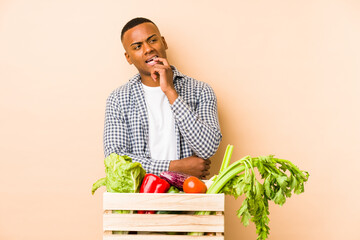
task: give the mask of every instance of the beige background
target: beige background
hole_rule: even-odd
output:
[[[311,174],[304,194],[294,196],[282,207],[270,205],[270,240],[330,239],[358,239],[359,211],[359,186],[358,182],[360,129],[360,5],[359,1],[327,0],[299,1],[248,0],[202,1],[75,1],[66,0],[31,1],[0,0],[0,104],[1,108],[0,141],[0,240],[41,239],[101,239],[101,201],[103,189],[92,196],[90,190],[93,182],[104,175],[102,140],[105,100],[111,91],[125,82],[137,71],[125,61],[119,36],[122,26],[130,19],[137,16],[148,17],[157,23],[169,46],[168,54],[171,63],[184,73],[211,84],[218,97],[219,116],[224,138],[218,152],[213,159],[212,174],[216,173],[227,144],[235,144],[234,161],[246,155],[272,154],[292,161]],[[244,228],[234,214],[241,204],[241,199],[226,198],[226,240],[256,239],[254,225]]]

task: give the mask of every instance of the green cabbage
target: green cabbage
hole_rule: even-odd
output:
[[[136,162],[132,162],[131,158],[127,156],[120,156],[115,153],[112,153],[104,160],[106,177],[100,179],[93,184],[92,189],[92,195],[100,186],[106,186],[107,192],[120,193],[135,193],[139,192],[141,184],[146,172],[142,167],[140,163]],[[127,210],[113,210],[112,213],[121,214],[128,214],[134,212]],[[113,231],[113,234],[126,234],[129,232],[117,231]]]
[[[106,186],[107,192],[122,193],[135,193],[139,191],[141,184],[146,172],[142,167],[140,163],[136,162],[132,162],[131,158],[127,156],[120,156],[115,153],[112,153],[104,160],[106,177],[100,179],[93,184],[92,189],[92,195],[100,186]]]

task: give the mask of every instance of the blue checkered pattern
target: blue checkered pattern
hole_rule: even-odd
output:
[[[140,74],[136,74],[130,81],[113,91],[107,99],[104,132],[104,149],[105,157],[113,153],[130,156],[135,161],[141,163],[147,173],[159,174],[169,168],[170,160],[156,159],[151,158],[148,144],[149,134],[149,130],[144,92],[141,82]],[[213,90],[208,84],[194,79],[180,73],[176,68],[172,66],[174,74],[174,86],[179,96],[171,106],[175,120],[175,130],[177,138],[177,155],[179,159],[195,155],[204,159],[207,159],[214,155],[218,148],[222,137],[219,124],[217,110],[217,101]]]

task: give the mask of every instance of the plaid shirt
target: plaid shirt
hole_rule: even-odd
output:
[[[159,174],[163,171],[167,171],[171,160],[155,159],[151,159],[148,142],[149,136],[149,129],[146,104],[140,74],[136,74],[130,81],[113,91],[107,99],[104,132],[104,152],[106,157],[112,153],[129,156],[136,162],[140,162],[147,173]],[[174,77],[174,86],[179,96],[171,106],[175,121],[175,129],[177,140],[177,157],[180,159],[195,155],[201,158],[206,159],[214,155],[218,148],[222,137],[218,120],[216,97],[212,89],[207,83],[201,82],[180,73],[176,68],[172,66]]]

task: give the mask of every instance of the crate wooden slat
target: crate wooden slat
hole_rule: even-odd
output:
[[[116,234],[112,235],[104,236],[103,240],[145,240],[143,239],[150,240],[224,240],[224,236],[198,236],[178,235],[155,235],[157,234],[151,235],[117,235]]]
[[[199,216],[195,215],[177,214],[103,214],[103,223],[104,221],[103,230],[120,231],[150,231],[173,232],[224,232],[224,216],[210,215]]]
[[[105,192],[103,196],[103,210],[158,210],[165,211],[169,210],[176,211],[224,211],[224,194],[176,194],[160,193],[156,194],[142,193],[111,193]]]
[[[104,240],[127,240],[131,239],[138,240],[153,240],[157,239],[162,240],[185,240],[189,239],[204,240],[224,240],[224,194],[171,194],[165,193],[161,194],[129,193],[111,193],[105,192],[103,196],[103,210],[104,208],[103,220]],[[135,210],[172,211],[181,211],[177,214],[121,214],[113,213],[113,210]],[[205,233],[210,232],[217,234],[214,236],[199,236],[181,235],[181,232],[201,232]],[[193,215],[194,211],[207,211],[216,212],[216,215]],[[113,234],[113,231],[133,231],[138,232],[138,235],[134,234]],[[179,235],[164,235],[160,232],[175,232]]]

